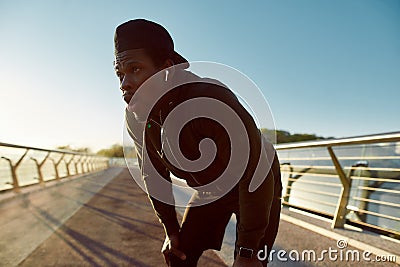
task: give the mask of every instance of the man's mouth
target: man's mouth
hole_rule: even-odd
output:
[[[126,103],[129,104],[129,103],[133,96],[133,93],[128,92],[124,92],[123,94],[123,98]]]

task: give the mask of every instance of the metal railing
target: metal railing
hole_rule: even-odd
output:
[[[53,150],[10,144],[0,142],[0,192],[8,190],[12,190],[16,192],[20,192],[21,187],[36,184],[45,185],[47,181],[58,180],[75,175],[87,173],[108,168],[109,164],[108,158],[96,155],[62,150]]]
[[[343,228],[346,220],[358,224],[378,229],[396,235],[400,235],[400,132],[386,134],[329,140],[282,144],[276,146],[281,164],[283,188],[283,204],[326,215],[332,218],[332,228]]]

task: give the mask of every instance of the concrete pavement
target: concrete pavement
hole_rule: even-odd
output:
[[[52,194],[57,196],[51,203],[47,202],[39,205],[33,200],[36,196],[30,195],[29,209],[38,217],[38,224],[53,231],[51,235],[34,248],[30,247],[31,252],[20,261],[8,262],[4,266],[138,266],[164,266],[163,259],[160,251],[164,236],[164,232],[153,211],[144,192],[139,189],[130,176],[126,168],[119,173],[108,173],[112,179],[90,198],[85,202],[78,198],[62,193],[55,189]],[[60,199],[68,199],[73,202],[78,202],[82,205],[73,215],[63,222],[54,214],[55,210],[48,207],[52,206],[61,211],[65,208],[59,204]],[[226,265],[212,252],[210,251],[205,253],[198,266],[214,267]],[[83,192],[93,192],[92,186],[80,184],[69,183],[68,187]],[[25,240],[24,235],[17,235],[21,242],[20,247],[29,246],[29,240]],[[43,230],[27,227],[24,232],[34,231],[38,233]],[[1,250],[2,258],[8,257]],[[97,183],[97,176],[91,182]]]
[[[163,259],[159,252],[164,238],[164,232],[153,211],[145,194],[132,179],[127,169],[119,168],[111,168],[105,171],[79,178],[70,179],[44,189],[32,190],[28,193],[8,199],[0,198],[0,266],[160,266],[164,266]],[[321,253],[329,248],[339,250],[334,236],[321,235],[314,229],[301,226],[296,220],[306,221],[315,227],[329,228],[329,223],[284,208],[282,213],[285,218],[281,222],[270,266],[398,266],[394,263],[370,261],[371,262],[340,259],[340,253],[337,259],[330,259],[328,254]],[[360,234],[347,230],[336,230],[331,232],[341,234],[372,245],[393,253],[399,250],[400,244],[390,241],[386,241],[374,234],[365,232]],[[199,265],[207,267],[228,266],[212,251],[207,251],[200,260]],[[303,251],[315,250],[317,259],[323,257],[322,261],[301,258]],[[351,250],[363,252],[360,248],[349,246],[341,251],[344,252]],[[229,236],[235,228],[231,226],[227,231]],[[227,247],[225,253],[231,254],[231,247]],[[299,260],[293,260],[298,252]]]

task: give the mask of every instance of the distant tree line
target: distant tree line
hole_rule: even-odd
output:
[[[91,149],[86,147],[77,148],[73,148],[69,145],[65,145],[63,146],[58,146],[57,149],[70,151],[84,153],[92,153]]]
[[[292,134],[286,131],[280,130],[271,130],[263,128],[261,128],[261,132],[269,137],[270,137],[270,141],[273,138],[271,138],[275,132],[276,136],[276,140],[277,144],[282,143],[301,142],[304,141],[319,140],[334,139],[334,137],[326,137],[318,136],[314,134],[297,134],[299,133]]]
[[[118,144],[115,144],[111,146],[111,147],[99,150],[95,153],[98,155],[109,157],[124,157],[124,153],[122,145]],[[91,149],[86,147],[77,148],[73,148],[69,145],[66,145],[62,146],[58,146],[57,149],[84,153],[92,153]],[[137,156],[132,154],[129,156]]]
[[[110,157],[124,157],[124,155],[123,146],[118,144],[114,144],[109,148],[99,150],[96,154],[103,156]]]

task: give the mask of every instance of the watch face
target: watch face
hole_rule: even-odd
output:
[[[240,247],[239,252],[239,256],[242,257],[251,259],[253,256],[253,250],[251,249],[246,248],[242,247]]]

